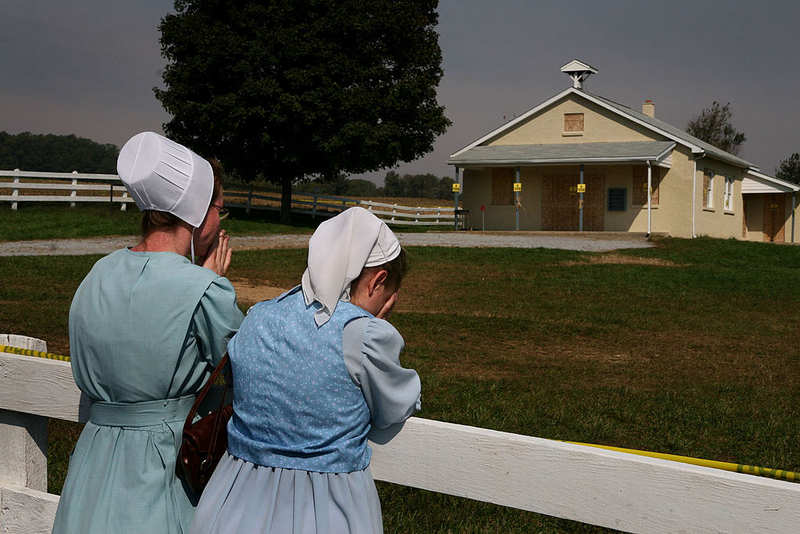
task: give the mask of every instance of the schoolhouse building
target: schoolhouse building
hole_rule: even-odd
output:
[[[576,59],[560,68],[572,79],[572,86],[452,154],[447,163],[455,167],[464,210],[469,210],[472,229],[547,231],[600,231],[658,233],[679,237],[704,236],[793,243],[796,235],[796,196],[800,186],[771,177],[746,160],[712,146],[655,117],[655,104],[647,99],[640,112],[585,90],[584,81],[598,70]]]

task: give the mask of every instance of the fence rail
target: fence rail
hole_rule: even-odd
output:
[[[697,532],[800,532],[800,484],[793,483],[515,434],[412,417],[404,426],[370,434],[373,449],[372,470],[376,479],[631,532],[652,533]],[[11,354],[0,353],[0,450],[6,451],[0,466],[0,532],[50,532],[59,496],[46,493],[46,417],[83,422],[87,421],[90,403],[73,382],[70,363]]]
[[[0,194],[0,202],[11,202],[12,210],[17,210],[19,202],[69,202],[72,208],[76,202],[102,202],[119,203],[123,212],[132,201],[117,175],[20,171],[0,171],[0,190],[11,190],[10,194]],[[416,207],[391,204],[313,193],[294,192],[292,200],[292,212],[323,217],[330,217],[352,206],[362,206],[389,223],[398,225],[449,226],[456,224],[463,228],[465,224],[464,213],[459,214],[457,220],[454,208],[440,207]],[[226,206],[245,209],[248,214],[253,210],[280,210],[281,192],[277,189],[262,187],[244,187],[240,184],[225,183]],[[46,194],[25,195],[24,191],[40,191]],[[30,179],[45,179],[51,182],[35,182]],[[70,195],[51,194],[68,190]],[[51,183],[55,180],[69,183]]]

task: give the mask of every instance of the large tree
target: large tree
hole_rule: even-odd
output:
[[[715,101],[710,108],[703,109],[699,115],[693,116],[686,126],[686,132],[695,137],[731,154],[736,155],[740,153],[742,145],[746,140],[745,134],[736,130],[730,121],[733,114],[730,108],[730,103],[722,105]]]
[[[436,98],[436,88],[442,76],[441,52],[436,31],[438,0],[175,0],[175,14],[166,15],[160,24],[162,53],[168,61],[163,77],[165,89],[154,88],[157,97],[173,118],[164,126],[167,134],[202,154],[217,157],[230,172],[245,180],[265,179],[282,185],[281,219],[288,222],[292,184],[298,180],[372,171],[415,159],[431,150],[433,142],[450,124]]]
[[[786,159],[780,161],[779,165],[775,170],[775,176],[780,179],[794,183],[800,184],[800,153],[794,153]]]

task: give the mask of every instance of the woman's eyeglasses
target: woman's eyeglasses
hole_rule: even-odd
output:
[[[219,214],[219,218],[220,220],[224,220],[230,214],[229,210],[225,208],[212,203],[211,202],[210,206],[215,208],[218,209]]]

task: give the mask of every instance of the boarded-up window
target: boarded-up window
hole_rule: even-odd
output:
[[[647,167],[639,165],[633,167],[633,180],[632,205],[647,205]],[[651,185],[652,189],[651,206],[659,206],[659,195],[661,172],[660,167],[651,166]]]
[[[626,211],[626,188],[608,188],[608,211]]]
[[[492,171],[491,205],[514,205],[513,185],[514,179],[514,168],[493,168]]]
[[[565,113],[564,116],[564,132],[584,132],[584,113]]]

